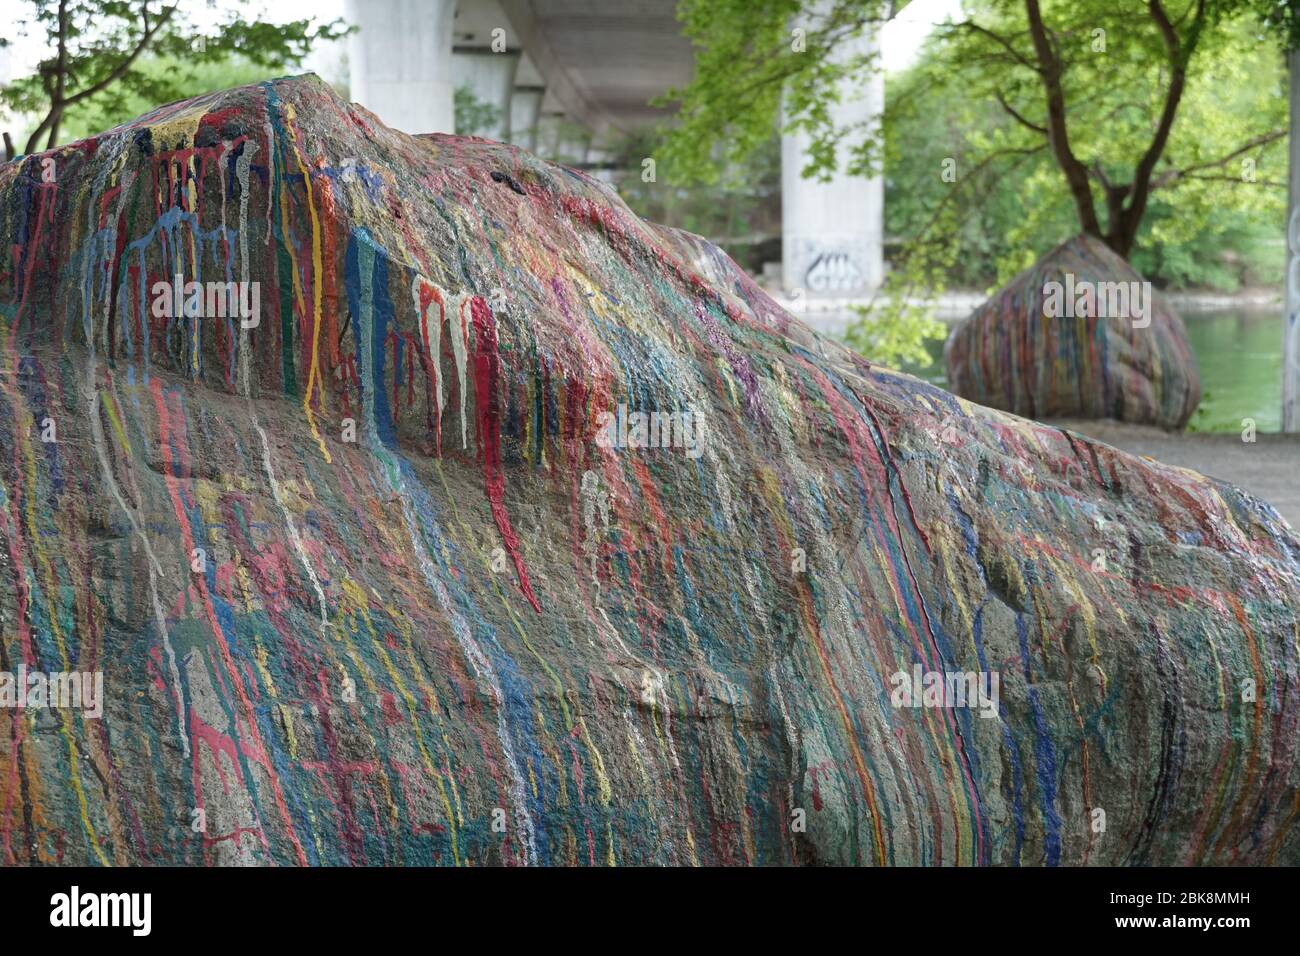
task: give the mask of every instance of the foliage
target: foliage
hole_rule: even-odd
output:
[[[960,250],[947,277],[951,285],[980,287],[1002,283],[1079,227],[1073,201],[1040,137],[1018,123],[968,75],[952,73],[951,33],[934,39],[913,69],[891,82],[891,102],[886,114],[886,233],[912,238],[905,255],[928,243],[949,241]],[[1276,281],[1282,254],[1275,241],[1282,231],[1286,139],[1273,133],[1285,128],[1284,70],[1274,45],[1260,42],[1252,23],[1240,21],[1220,27],[1216,55],[1190,77],[1150,198],[1131,258],[1138,271],[1165,285],[1206,285],[1229,290],[1244,282]],[[1120,166],[1109,158],[1137,151],[1150,127],[1114,118],[1117,112],[1141,114],[1140,99],[1154,84],[1130,69],[1115,70],[1116,79],[1076,107],[1080,128],[1098,131],[1092,139],[1076,138],[1074,149],[1103,170]],[[931,221],[940,208],[954,213],[941,223]],[[954,182],[944,179],[945,160],[950,161]],[[1239,145],[1268,139],[1243,151]],[[1100,58],[1115,50],[1110,41]]]
[[[17,23],[18,31],[45,35],[49,54],[31,75],[17,79],[0,88],[0,105],[14,113],[39,117],[21,152],[28,153],[60,143],[66,121],[84,113],[129,118],[133,101],[156,105],[174,101],[192,92],[198,68],[226,63],[236,57],[266,73],[300,64],[315,42],[339,38],[349,31],[340,20],[318,26],[313,19],[277,24],[258,19],[244,20],[233,10],[207,34],[194,27],[182,1],[162,3],[151,0],[24,0],[29,10]],[[17,149],[6,131],[7,152],[11,159]],[[175,69],[150,68],[166,63]],[[247,6],[247,0],[233,0],[239,6]]]
[[[494,130],[501,120],[501,111],[499,107],[478,97],[468,85],[457,86],[454,92],[454,126],[456,134],[483,136]]]
[[[1264,26],[1280,40],[1287,51],[1294,51],[1300,49],[1300,3],[1295,0],[1252,0],[1251,4],[1252,8]]]
[[[988,148],[1047,147],[1060,170],[1082,229],[1097,235],[1128,257],[1152,192],[1189,176],[1220,172],[1226,162],[1283,137],[1285,131],[1259,124],[1229,157],[1190,153],[1188,165],[1178,165],[1167,153],[1186,91],[1211,64],[1218,64],[1241,34],[1238,26],[1258,0],[1150,0],[1145,4],[1117,4],[1110,0],[972,0],[963,19],[940,30],[945,82],[963,96],[993,104],[1015,122],[1019,136],[1003,135]],[[833,110],[848,82],[879,66],[873,55],[857,52],[851,41],[889,20],[894,5],[878,0],[683,0],[679,14],[696,47],[696,71],[691,83],[666,95],[663,102],[679,106],[677,126],[668,132],[662,152],[677,181],[717,179],[718,169],[744,161],[776,129],[808,132],[812,142],[805,175],[825,177],[839,168],[862,174],[878,168],[883,138],[869,127],[837,127]]]
[[[666,172],[676,183],[717,182],[723,169],[740,167],[779,130],[808,132],[811,142],[806,175],[824,177],[837,168],[837,160],[846,160],[853,170],[866,173],[878,167],[879,137],[863,136],[866,130],[836,128],[830,113],[845,79],[879,67],[878,56],[843,53],[852,41],[888,19],[894,5],[886,0],[703,0],[679,0],[678,17],[695,47],[695,74],[689,85],[668,91],[658,102],[677,108],[674,127],[664,137],[659,154]],[[842,155],[840,145],[849,138],[861,141],[851,155]]]
[[[1277,190],[1285,133],[1285,99],[1278,41],[1289,28],[1293,0],[1155,0],[1127,4],[1104,0],[970,0],[961,19],[940,29],[921,64],[891,89],[882,130],[837,128],[832,107],[849,81],[879,67],[868,55],[844,55],[848,41],[892,17],[896,5],[878,0],[683,0],[678,14],[696,46],[695,78],[663,100],[679,107],[678,125],[664,134],[663,167],[676,181],[716,181],[723,169],[740,165],[777,130],[804,130],[813,140],[805,176],[824,177],[839,167],[857,175],[883,167],[887,175],[887,233],[903,239],[884,286],[850,338],[884,343],[889,322],[907,330],[913,311],[951,282],[1004,281],[1054,244],[1081,230],[1101,237],[1116,251],[1174,284],[1206,282],[1228,287],[1251,272],[1214,255],[1224,245],[1269,276],[1277,253],[1261,242],[1281,207]],[[1286,16],[1267,15],[1268,5],[1286,6]]]
[[[239,56],[233,56],[225,62],[215,63],[191,64],[167,58],[149,56],[141,58],[140,69],[142,73],[164,76],[175,88],[177,99],[186,99],[206,93],[267,80],[267,70]],[[161,104],[135,92],[122,96],[95,96],[70,107],[63,119],[61,134],[66,141],[73,141],[94,135],[154,109]]]
[[[866,306],[855,307],[859,319],[851,324],[845,335],[848,344],[865,356],[878,363],[893,367],[909,366],[920,369],[931,365],[932,357],[926,343],[941,340],[947,337],[947,326],[932,318],[923,306],[907,305],[888,317],[874,314]]]
[[[761,271],[764,261],[780,259],[781,178],[780,139],[771,135],[740,163],[718,168],[716,181],[685,189],[660,167],[651,179],[645,174],[644,159],[656,157],[656,138],[651,131],[630,135],[614,146],[615,167],[621,171],[615,181],[620,195],[636,213],[651,221],[665,223],[706,237],[722,246],[742,267],[753,273]]]

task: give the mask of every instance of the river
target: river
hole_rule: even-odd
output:
[[[1280,428],[1283,329],[1280,309],[1238,308],[1208,311],[1183,311],[1182,316],[1200,368],[1203,395],[1201,404],[1189,426],[1190,430],[1201,432],[1240,432],[1243,418],[1253,418],[1258,432],[1277,432]],[[942,341],[931,343],[932,365],[923,368],[904,364],[905,370],[935,384],[947,387],[942,354]]]

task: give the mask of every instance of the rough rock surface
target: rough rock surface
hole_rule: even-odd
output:
[[[602,184],[507,146],[441,136],[407,137],[307,77],[247,87],[166,107],[97,138],[0,166],[0,667],[104,673],[105,711],[0,708],[0,854],[5,863],[560,864],[923,864],[1300,863],[1296,829],[1300,540],[1269,506],[1223,484],[970,403],[825,342],[782,312],[711,245],[640,221]],[[155,318],[154,284],[178,273],[188,279],[261,282],[259,326],[208,315]],[[702,414],[705,440],[697,449],[616,447],[596,439],[602,413],[618,407]],[[997,711],[905,705],[891,675],[912,670],[998,674]]]
[[[1175,429],[1185,426],[1201,400],[1199,369],[1179,316],[1131,266],[1099,240],[1081,235],[1051,250],[953,329],[945,346],[948,384],[956,394],[983,404],[1033,418],[1111,419]]]

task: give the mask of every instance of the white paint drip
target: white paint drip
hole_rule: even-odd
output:
[[[275,175],[274,168],[274,146],[275,142],[273,129],[270,120],[270,109],[263,111],[267,117],[265,124],[265,130],[268,146],[268,184]],[[274,189],[266,188],[267,200],[266,231],[264,237],[264,245],[269,247],[273,234],[273,215]],[[246,144],[252,142],[251,137]]]
[[[410,502],[410,497],[404,486],[404,481],[399,480],[397,488],[403,505],[403,514],[414,551],[418,558],[423,576],[436,597],[444,613],[450,618],[454,635],[479,679],[486,681],[491,691],[497,710],[497,730],[511,778],[510,793],[515,806],[517,823],[521,826],[530,865],[537,862],[533,821],[526,811],[526,792],[523,779],[509,739],[509,731],[505,724],[503,696],[495,670],[470,632],[467,622],[454,607],[443,583],[436,573],[420,540]]]
[[[157,630],[162,642],[174,693],[178,733],[184,756],[189,757],[190,751],[184,718],[184,697],[174,648],[170,640],[166,619],[158,592],[158,579],[164,577],[161,566],[134,510],[127,505],[112,474],[106,450],[106,442],[99,414],[99,393],[95,384],[97,376],[95,354],[92,348],[87,363],[87,385],[90,396],[88,404],[95,449],[105,483],[118,506],[126,514],[134,533],[143,543],[148,561],[146,565],[150,595]]]
[[[466,396],[468,329],[466,322],[465,309],[472,297],[466,293],[460,293],[454,297],[452,311],[455,317],[449,316],[452,349],[457,368],[459,391],[459,406],[462,437],[462,448],[467,450]]]
[[[185,757],[190,757],[190,749],[184,721],[184,697],[174,648],[171,642],[158,590],[158,578],[166,577],[135,510],[128,505],[113,475],[107,452],[107,443],[100,416],[97,376],[97,354],[93,335],[87,335],[86,392],[93,442],[104,482],[115,502],[126,516],[133,530],[143,544],[147,558],[146,570],[148,574],[150,597],[155,619],[155,624],[163,646],[173,690],[175,701],[178,736]],[[121,214],[127,192],[123,189],[114,218],[118,218]]]
[[[250,140],[246,140],[243,153],[236,165],[236,176],[240,189],[240,208],[239,231],[241,267],[241,279],[247,288],[249,272],[249,261],[247,247],[249,174],[252,157],[257,149],[257,144]],[[251,349],[249,329],[240,322],[239,357],[240,393],[249,401],[251,414],[251,388],[249,358]],[[223,227],[225,191],[223,178],[222,184],[223,206]]]
[[[437,285],[417,274],[412,288],[415,308],[420,323],[421,341],[426,344],[429,352],[428,358],[433,370],[435,386],[434,397],[436,421],[440,424],[445,400],[441,367],[441,328],[449,298],[448,294]],[[421,286],[427,287],[435,291],[428,310],[423,309],[421,303]],[[438,309],[438,316],[434,321],[430,322],[428,313],[435,305]]]
[[[254,417],[254,426],[260,438],[263,451],[263,464],[274,497],[282,512],[292,545],[310,580],[315,591],[319,606],[322,627],[329,627],[325,596],[319,580],[310,562],[301,538],[284,499],[282,490],[273,473],[268,442],[265,432]]]
[[[329,627],[329,622],[326,598],[318,577],[313,567],[273,469],[267,436],[259,421],[251,396],[250,343],[250,330],[240,323],[239,370],[240,388],[248,407],[250,420],[260,439],[263,455],[263,465],[274,499],[281,511],[295,554],[309,577],[317,598],[322,627]],[[239,228],[241,280],[247,285],[249,273],[249,265],[247,234],[250,165],[258,146],[251,140],[245,140],[243,153],[236,164],[236,178],[240,186],[240,219]],[[224,182],[223,178],[223,212],[224,208]]]
[[[599,581],[597,571],[597,564],[599,548],[598,534],[603,531],[601,538],[607,536],[610,530],[610,506],[607,493],[601,488],[599,476],[593,471],[589,470],[582,475],[580,494],[585,530],[582,548],[590,563],[590,571],[592,583],[599,591]],[[596,516],[598,511],[601,519],[601,528],[597,529]]]

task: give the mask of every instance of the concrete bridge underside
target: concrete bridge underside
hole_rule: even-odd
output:
[[[668,115],[649,103],[668,88],[688,83],[693,69],[693,51],[676,18],[675,0],[346,0],[346,16],[360,30],[348,40],[353,98],[392,125],[409,132],[453,132],[455,89],[469,88],[477,101],[494,106],[498,120],[480,133],[601,174],[611,146],[624,136],[654,126]],[[807,143],[799,137],[786,136],[782,147],[782,178],[784,287],[794,295],[860,298],[877,287],[882,277],[883,191],[881,181],[836,175],[828,184],[802,179]],[[837,108],[846,124],[876,115],[883,106],[883,82],[873,82],[848,94]]]

